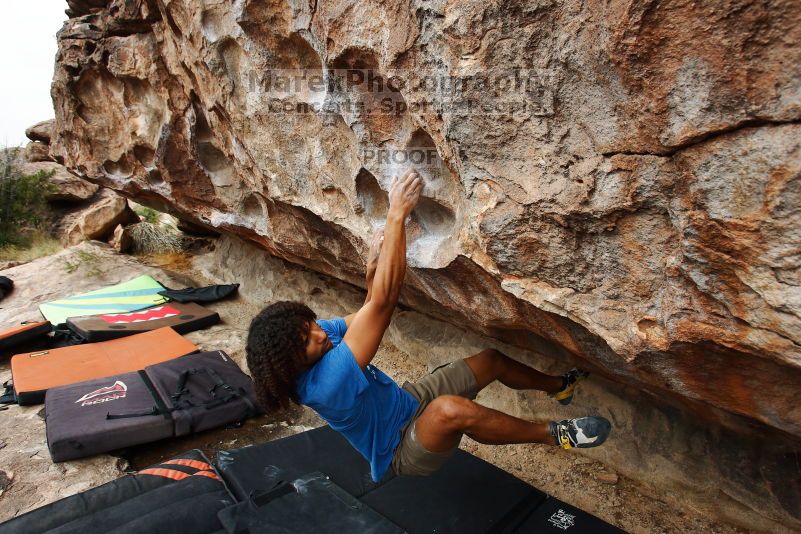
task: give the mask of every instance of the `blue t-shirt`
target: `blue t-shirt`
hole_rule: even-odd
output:
[[[312,408],[334,429],[341,433],[371,464],[371,477],[377,483],[389,468],[394,451],[400,440],[400,430],[411,418],[420,404],[411,394],[401,388],[390,378],[374,366],[368,365],[363,371],[359,366],[351,350],[343,340],[347,327],[342,317],[331,320],[317,320],[317,324],[325,331],[334,346],[312,367],[301,374],[296,381],[298,397],[301,403]]]

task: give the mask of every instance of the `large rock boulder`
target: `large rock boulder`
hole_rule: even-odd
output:
[[[50,119],[48,120],[42,121],[35,124],[26,129],[25,133],[28,138],[32,141],[40,142],[46,145],[50,144],[52,136],[55,119]]]
[[[90,199],[98,190],[99,186],[78,177],[72,174],[63,166],[54,162],[43,162],[27,163],[20,165],[19,169],[22,174],[29,175],[41,172],[52,173],[49,180],[53,187],[52,191],[48,192],[46,196],[48,201],[56,201],[79,202]]]
[[[109,243],[117,252],[124,253],[129,252],[133,244],[133,240],[130,231],[131,226],[123,226],[122,224],[118,224],[115,228],[110,240]]]
[[[424,197],[409,223],[409,269],[402,299],[408,306],[560,360],[576,358],[598,373],[641,390],[668,406],[743,433],[757,432],[795,451],[801,438],[801,257],[798,253],[801,195],[801,51],[801,12],[788,2],[731,0],[716,3],[639,0],[632,2],[396,2],[237,2],[115,0],[82,6],[61,30],[53,89],[57,121],[51,153],[73,170],[141,202],[246,239],[277,256],[352,283],[361,283],[369,233],[382,222],[391,177],[414,164],[427,180]],[[775,506],[799,520],[798,491]]]
[[[135,222],[140,219],[133,210],[129,207],[127,199],[109,190],[104,189],[93,203],[78,213],[63,237],[64,244],[68,246],[77,244],[88,239],[96,239],[101,240],[111,235],[117,226]]]
[[[49,155],[49,146],[41,142],[33,141],[26,145],[23,151],[23,157],[26,162],[37,162],[52,161],[52,159]]]

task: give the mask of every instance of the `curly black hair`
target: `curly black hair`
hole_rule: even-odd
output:
[[[298,404],[295,381],[301,369],[302,358],[305,354],[305,346],[311,322],[316,319],[316,314],[307,306],[299,302],[281,301],[264,308],[251,322],[248,334],[246,350],[247,363],[252,377],[257,398],[262,407],[268,411],[279,410],[287,407],[290,400]]]

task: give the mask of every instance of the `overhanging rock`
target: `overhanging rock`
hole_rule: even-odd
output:
[[[409,223],[409,269],[404,303],[509,342],[556,355],[575,355],[602,373],[677,402],[704,417],[735,426],[754,420],[795,439],[801,438],[801,217],[801,48],[801,12],[784,2],[715,4],[641,1],[627,4],[510,2],[506,3],[288,2],[205,3],[188,0],[116,0],[77,10],[61,31],[53,89],[56,117],[51,153],[76,173],[187,220],[244,237],[280,257],[356,284],[361,279],[370,231],[380,225],[392,176],[414,163],[427,180],[424,197]]]

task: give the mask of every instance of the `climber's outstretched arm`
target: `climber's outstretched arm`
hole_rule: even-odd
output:
[[[373,283],[380,253],[384,238],[384,229],[379,229],[374,232],[371,240],[366,267],[366,278],[367,294],[363,305],[366,305],[371,300]],[[344,317],[345,322],[347,327],[351,327],[352,319],[356,316],[356,311]]]
[[[369,364],[376,352],[397,303],[406,268],[406,253],[405,220],[418,202],[423,185],[422,180],[416,172],[410,170],[400,179],[394,179],[389,198],[390,205],[384,232],[384,239],[377,265],[374,279],[370,291],[370,299],[351,319],[350,324],[344,337],[344,341],[352,351],[360,367],[364,368]]]

